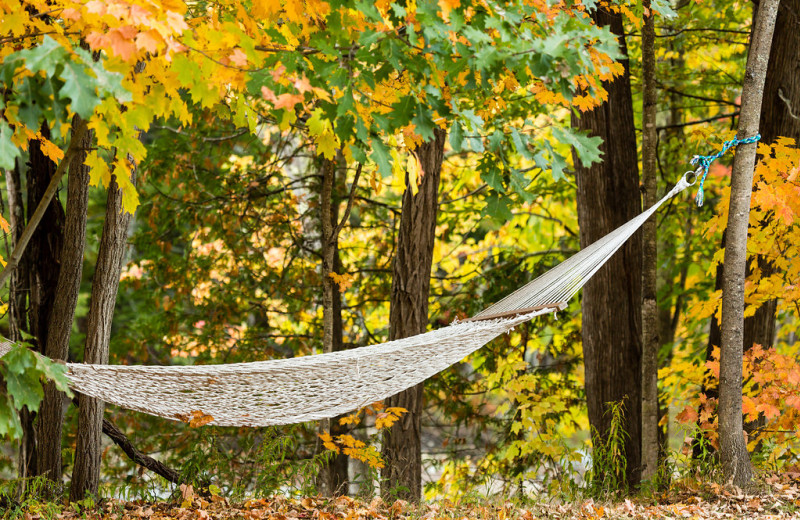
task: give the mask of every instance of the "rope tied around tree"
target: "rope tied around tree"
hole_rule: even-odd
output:
[[[699,173],[702,168],[703,173],[700,178],[698,191],[695,200],[698,207],[702,207],[704,202],[704,183],[709,172],[709,169],[712,163],[723,155],[731,148],[740,144],[752,144],[758,142],[761,138],[760,133],[753,136],[742,139],[734,138],[723,143],[722,149],[716,154],[706,156],[702,155],[695,155],[690,162],[693,165],[698,165],[696,172]]]

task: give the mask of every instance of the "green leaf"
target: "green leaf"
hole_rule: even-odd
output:
[[[13,143],[11,139],[13,132],[9,125],[4,120],[0,120],[0,170],[9,170],[14,168],[15,164],[15,158],[21,156],[20,151]]]
[[[65,62],[66,52],[64,48],[49,36],[46,35],[42,40],[41,44],[29,50],[20,51],[20,56],[24,57],[27,68],[32,72],[44,71],[46,75],[52,77],[56,75],[56,71],[59,66]]]
[[[434,134],[435,124],[429,112],[425,110],[418,110],[412,120],[415,126],[416,132],[422,137],[425,142],[433,140]]]
[[[534,194],[527,191],[527,187],[531,184],[531,180],[521,173],[516,169],[512,169],[510,175],[510,184],[516,193],[520,195],[525,202],[530,203],[537,197]]]
[[[601,162],[602,158],[602,153],[599,148],[602,143],[602,138],[597,136],[590,137],[584,133],[576,131],[570,128],[553,127],[553,135],[555,139],[563,143],[571,145],[575,150],[583,165],[587,167],[592,164]]]
[[[21,438],[23,433],[18,411],[14,407],[10,396],[0,394],[0,438],[5,437],[9,437],[12,441]]]
[[[395,124],[399,126],[404,126],[411,120],[414,115],[416,105],[416,101],[414,95],[409,95],[402,98],[396,103],[392,105],[392,114],[395,120]]]
[[[389,148],[378,138],[372,138],[370,141],[373,151],[370,155],[370,159],[374,161],[378,166],[379,171],[384,178],[392,176],[391,159]]]
[[[511,130],[512,135],[512,139],[514,143],[516,149],[519,154],[524,157],[529,159],[533,157],[527,147],[528,136],[524,134],[520,134],[518,130],[513,126]]]
[[[66,393],[68,397],[72,397],[72,394],[69,388],[69,379],[66,374],[68,370],[66,365],[56,362],[44,357],[37,357],[37,370],[48,380],[53,382],[58,390]]]
[[[478,153],[483,153],[485,150],[482,139],[481,137],[467,137],[466,140],[472,150]]]
[[[493,189],[503,194],[505,191],[503,184],[503,176],[501,170],[495,167],[489,167],[481,172],[481,179],[489,185]]]
[[[676,17],[677,13],[673,10],[670,4],[669,0],[651,0],[651,8],[663,17],[670,19]]]
[[[18,373],[9,371],[5,376],[7,390],[13,399],[16,408],[19,409],[26,405],[30,411],[37,411],[44,395],[43,389],[40,381],[36,377],[32,377],[29,372]]]
[[[95,107],[99,104],[100,100],[97,95],[95,79],[88,75],[84,66],[73,62],[65,62],[61,77],[64,79],[64,85],[59,91],[59,95],[63,98],[69,98],[71,101],[71,106],[74,112],[78,113],[83,119],[89,119],[91,116]]]
[[[104,60],[95,61],[89,52],[80,48],[76,48],[75,52],[81,59],[84,65],[88,67],[95,75],[96,83],[101,94],[111,94],[119,103],[126,103],[132,101],[133,97],[131,92],[123,87],[122,82],[124,77],[121,73],[111,72],[105,69],[104,64]]]
[[[30,350],[16,343],[8,353],[2,357],[2,363],[5,364],[9,372],[18,373],[22,373],[31,368],[35,367],[37,363],[36,355]]]
[[[456,120],[452,124],[449,137],[449,141],[452,148],[455,152],[459,152],[462,150],[464,138],[464,134],[463,129],[460,123]]]
[[[354,100],[352,89],[348,89],[343,92],[343,96],[339,99],[339,103],[337,107],[337,115],[342,116],[354,110],[355,105]]]
[[[509,208],[510,199],[507,196],[499,194],[496,192],[491,192],[486,195],[486,205],[481,212],[486,216],[488,216],[498,222],[504,222],[513,218],[513,214]]]
[[[549,142],[545,141],[545,147],[549,153],[550,157],[549,165],[554,181],[557,182],[566,178],[564,171],[568,166],[566,160],[559,154],[555,152]]]

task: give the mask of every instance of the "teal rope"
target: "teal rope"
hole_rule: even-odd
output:
[[[702,207],[704,200],[704,192],[703,185],[708,174],[712,162],[726,153],[730,148],[739,144],[750,144],[755,143],[761,139],[760,133],[754,136],[742,139],[734,138],[728,141],[724,142],[722,149],[717,153],[709,156],[695,155],[690,161],[692,165],[698,165],[698,171],[703,168],[703,174],[700,179],[698,191],[695,201],[698,207]]]

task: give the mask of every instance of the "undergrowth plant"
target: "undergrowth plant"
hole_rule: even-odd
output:
[[[37,516],[43,520],[49,520],[55,518],[61,511],[62,507],[54,498],[58,496],[58,489],[52,481],[43,477],[33,477],[21,479],[12,479],[5,482],[0,482],[0,520],[14,520],[22,518],[29,518]]]
[[[625,454],[625,444],[628,438],[627,434],[624,428],[624,400],[608,403],[606,413],[611,415],[609,428],[605,436],[593,429],[592,434],[593,447],[590,470],[586,474],[586,490],[591,497],[609,497],[617,490],[627,488],[626,474],[627,468],[627,460]]]
[[[200,493],[214,487],[233,500],[242,499],[249,496],[268,497],[278,493],[288,495],[305,496],[317,494],[316,483],[318,474],[334,453],[326,450],[315,452],[314,445],[303,441],[307,437],[304,425],[294,425],[286,427],[269,427],[260,429],[257,436],[242,439],[244,445],[236,446],[236,451],[225,443],[233,442],[231,435],[222,435],[213,427],[205,427],[180,469],[182,482],[190,485]],[[245,454],[243,459],[235,454],[240,451]]]

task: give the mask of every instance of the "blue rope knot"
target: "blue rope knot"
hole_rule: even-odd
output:
[[[704,192],[703,185],[705,181],[712,163],[727,152],[730,148],[739,144],[749,144],[756,143],[761,137],[760,133],[754,136],[742,139],[734,138],[723,143],[722,149],[716,154],[706,156],[700,155],[696,155],[691,159],[690,164],[698,166],[697,170],[704,170],[699,183],[698,193],[695,200],[698,207],[702,207],[704,200]]]

